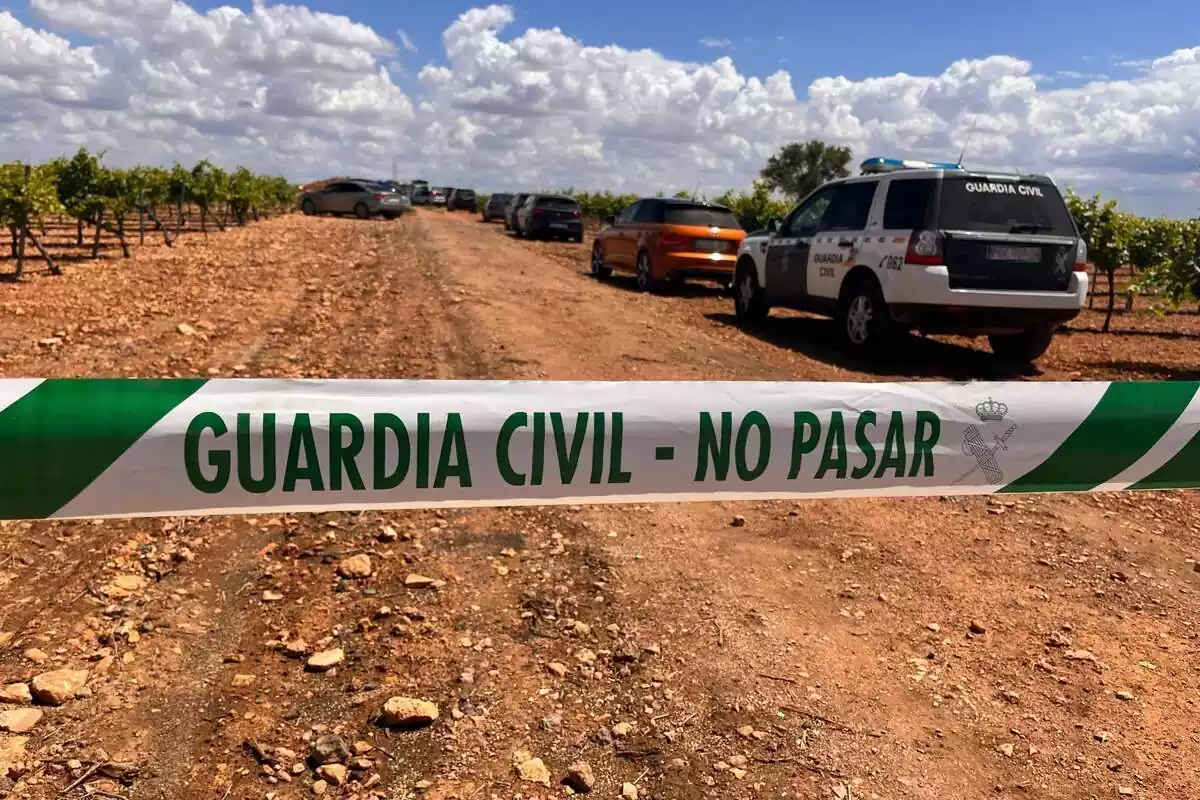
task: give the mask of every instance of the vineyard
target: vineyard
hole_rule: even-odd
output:
[[[132,242],[144,245],[147,235],[161,237],[164,244],[171,247],[182,233],[195,230],[207,235],[211,227],[221,230],[293,208],[296,189],[283,177],[258,175],[241,166],[230,173],[205,160],[188,170],[177,163],[170,169],[146,166],[118,170],[101,164],[102,157],[82,148],[71,159],[59,158],[38,166],[15,162],[0,164],[0,225],[7,226],[10,236],[9,259],[14,263],[8,277],[19,280],[30,257],[40,258],[52,274],[59,274],[65,261],[99,257],[105,239],[114,240],[128,259]]]

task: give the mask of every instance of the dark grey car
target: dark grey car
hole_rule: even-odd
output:
[[[303,194],[300,199],[301,210],[307,215],[322,214],[344,215],[351,214],[363,219],[379,216],[393,218],[411,209],[411,203],[406,196],[383,184],[366,181],[341,181],[330,184],[322,189]]]

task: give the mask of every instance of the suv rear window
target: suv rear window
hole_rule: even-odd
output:
[[[505,203],[512,199],[513,195],[505,193],[498,193],[491,195],[489,199],[497,203]]]
[[[943,177],[940,196],[938,228],[984,232],[1029,233],[1075,236],[1075,229],[1067,207],[1056,187],[1048,181],[1028,179],[1020,180],[999,180],[978,176]]]
[[[680,203],[666,203],[664,223],[672,225],[711,227],[731,229],[741,229],[740,225],[731,211],[722,207],[716,207],[699,204],[691,205]]]
[[[543,196],[537,198],[534,205],[541,208],[569,211],[577,210],[580,206],[575,200],[565,197],[547,197]]]
[[[473,190],[465,189],[458,189],[456,195],[457,197],[467,199],[475,198],[475,194]]]

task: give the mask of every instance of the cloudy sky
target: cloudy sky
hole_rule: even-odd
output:
[[[191,162],[201,158],[309,179],[340,173],[389,175],[395,159],[398,176],[480,188],[568,187],[640,192],[699,188],[710,195],[746,186],[780,143],[815,138],[852,147],[857,159],[875,155],[953,159],[966,146],[968,165],[1045,171],[1082,191],[1117,195],[1131,211],[1178,216],[1200,215],[1200,4],[1193,1],[1013,0],[974,9],[965,0],[846,0],[824,4],[714,0],[539,0],[491,6],[441,0],[329,0],[307,5],[205,5],[172,0],[30,0],[0,11],[0,138],[4,159],[43,159],[85,146],[106,150],[109,164]]]

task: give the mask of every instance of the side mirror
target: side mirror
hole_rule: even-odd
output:
[[[782,224],[781,220],[777,219],[773,219],[768,223],[767,230],[768,234],[775,235],[781,230]]]

